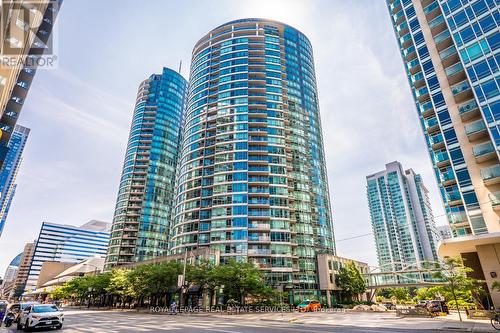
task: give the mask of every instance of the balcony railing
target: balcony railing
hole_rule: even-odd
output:
[[[495,148],[492,142],[488,140],[488,142],[477,145],[473,147],[473,154],[478,161],[483,160],[485,160],[485,157],[490,156],[494,156],[495,150]]]
[[[496,210],[500,209],[500,192],[496,192],[494,193],[490,193],[489,196],[490,199],[493,207]]]
[[[445,196],[447,201],[450,202],[458,201],[461,200],[461,196],[459,191],[456,190],[451,192],[446,192]]]
[[[468,221],[467,216],[464,212],[454,212],[452,213],[448,213],[448,219],[451,224],[458,224],[463,223]]]
[[[440,152],[436,154],[435,153],[434,158],[436,163],[442,163],[446,161],[449,161],[449,156],[447,152]]]
[[[460,72],[463,72],[463,67],[461,63],[459,62],[445,69],[447,76],[452,76]]]
[[[487,185],[498,183],[500,180],[500,165],[495,165],[487,168],[481,169],[481,175],[484,181]]]
[[[438,35],[434,38],[436,44],[438,44],[442,42],[451,37],[450,32],[447,30],[444,31],[444,32]]]
[[[463,81],[451,87],[452,92],[455,96],[456,95],[468,89],[470,89],[470,86],[468,82],[467,81]]]
[[[455,180],[455,175],[453,171],[453,170],[450,169],[445,172],[440,174],[440,178],[442,182],[449,182]]]
[[[459,106],[458,109],[462,119],[466,120],[470,119],[476,115],[479,115],[479,111],[477,103],[475,99],[473,99]]]
[[[448,48],[439,53],[441,60],[443,60],[453,55],[457,54],[457,52],[454,46],[452,46]]]
[[[465,131],[470,141],[476,140],[477,139],[487,133],[486,126],[483,120],[479,118],[479,120],[473,122],[465,125]]]

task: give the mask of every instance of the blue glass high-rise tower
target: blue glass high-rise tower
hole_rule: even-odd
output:
[[[167,254],[169,229],[174,195],[177,162],[184,108],[187,90],[187,82],[179,73],[164,67],[162,74],[153,74],[140,85],[135,107],[117,200],[105,269],[109,271],[113,266],[150,259]]]
[[[15,181],[22,159],[22,155],[27,139],[29,135],[30,129],[19,125],[16,125],[13,133],[10,139],[8,148],[9,148],[4,162],[0,170],[0,237],[6,222],[11,203],[15,193],[17,185]]]
[[[500,307],[500,293],[490,288],[496,276],[500,276],[500,260],[497,254],[500,249],[500,166],[499,161],[500,139],[500,52],[500,2],[493,0],[386,0],[416,106],[418,118],[421,124],[448,219],[454,239],[444,240],[437,252],[442,256],[461,256],[467,258],[466,263],[474,267],[476,278],[487,281],[494,303]]]
[[[202,247],[220,250],[222,263],[228,260],[250,261],[265,271],[271,285],[283,284],[295,288],[291,293],[297,298],[319,298],[317,267],[317,253],[335,253],[333,227],[330,204],[312,48],[306,36],[291,26],[275,21],[260,19],[242,19],[219,26],[206,35],[195,45],[192,55],[190,82],[182,147],[179,163],[176,209],[171,239],[171,252],[178,253]]]

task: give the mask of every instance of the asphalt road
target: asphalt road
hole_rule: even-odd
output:
[[[211,315],[213,316],[196,315],[184,316],[158,315],[145,313],[123,312],[77,312],[65,314],[65,325],[62,330],[52,332],[100,332],[104,333],[133,332],[154,332],[205,333],[283,333],[288,332],[292,333],[309,332],[319,333],[342,332],[383,333],[408,333],[409,331],[417,333],[438,332],[437,330],[411,330],[407,328],[371,327],[365,325],[356,327],[355,325],[338,325],[311,323],[293,323],[280,321],[280,313],[264,319],[258,315],[223,316]],[[0,333],[17,332],[15,326],[8,329],[2,327]]]

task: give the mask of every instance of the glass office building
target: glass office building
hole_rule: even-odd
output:
[[[17,185],[15,181],[22,159],[22,155],[27,139],[29,135],[30,129],[16,124],[14,132],[11,137],[9,144],[9,149],[3,165],[0,168],[0,238],[5,225],[11,203],[15,193]]]
[[[168,254],[168,233],[172,210],[175,187],[175,180],[183,113],[187,91],[187,82],[179,73],[164,67],[162,74],[153,74],[140,85],[133,117],[114,216],[112,231],[105,268],[107,271],[116,265],[141,261]]]
[[[28,272],[25,290],[30,291],[35,290],[42,265],[46,262],[78,263],[90,257],[105,257],[109,240],[111,224],[104,222],[93,220],[79,227],[43,222],[42,226],[34,247],[33,253]]]
[[[240,261],[249,260],[266,272],[271,285],[283,284],[287,288],[297,288],[293,293],[298,297],[318,297],[317,253],[335,253],[334,239],[312,49],[311,44],[305,35],[286,24],[262,19],[242,19],[227,23],[214,29],[197,42],[193,51],[182,148],[179,163],[176,209],[170,244],[173,254],[205,246],[220,250],[222,262],[232,259]]]
[[[500,274],[488,267],[500,267],[500,261],[492,262],[488,254],[500,250],[500,237],[496,237],[500,231],[500,167],[499,163],[500,131],[499,49],[500,45],[499,15],[500,2],[492,0],[386,0],[416,106],[417,112],[427,144],[454,240],[445,241],[438,251],[441,255],[458,255],[468,253],[468,262],[480,262],[484,272],[477,273],[480,279],[484,276],[490,286],[493,281],[492,277]],[[495,302],[500,305],[500,293],[492,294]]]
[[[438,261],[436,248],[439,235],[436,228],[427,190],[420,175],[416,174],[412,169],[404,170],[400,162],[393,162],[386,165],[386,170],[367,176],[367,194],[373,231],[375,238],[379,266],[382,271],[398,271],[412,267],[422,267],[423,262],[434,262]]]

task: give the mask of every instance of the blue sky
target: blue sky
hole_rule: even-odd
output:
[[[374,241],[371,236],[350,240],[342,239],[371,232],[365,189],[366,175],[382,170],[387,162],[396,160],[422,174],[428,188],[435,215],[442,215],[443,211],[426,148],[384,1],[374,0],[182,0],[133,0],[64,0],[56,28],[58,45],[59,67],[55,70],[39,70],[29,93],[19,123],[32,129],[18,179],[18,187],[3,235],[0,239],[0,277],[12,258],[21,251],[25,243],[36,238],[42,221],[80,225],[91,219],[112,220],[113,213],[131,117],[139,83],[152,73],[159,73],[163,66],[177,69],[181,59],[184,65],[182,72],[187,78],[192,47],[202,36],[215,27],[228,21],[246,17],[261,17],[279,20],[298,28],[310,38],[314,52],[329,181],[338,250],[339,254],[376,264]],[[446,223],[442,216],[435,219],[439,225]]]

